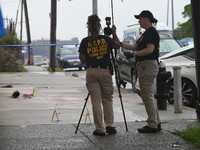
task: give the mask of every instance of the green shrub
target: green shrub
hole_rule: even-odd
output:
[[[22,42],[16,37],[15,33],[11,32],[6,32],[4,36],[1,38],[0,39],[0,45],[4,45],[15,44],[19,44]]]

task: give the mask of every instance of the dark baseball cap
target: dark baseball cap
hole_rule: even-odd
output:
[[[149,18],[151,22],[154,22],[156,20],[151,12],[147,10],[143,10],[139,15],[135,15],[133,16],[137,19],[139,19],[139,17],[145,17]]]

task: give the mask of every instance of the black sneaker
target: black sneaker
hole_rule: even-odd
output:
[[[158,131],[161,131],[162,130],[161,125],[161,123],[159,123],[158,126]]]
[[[141,133],[157,133],[158,131],[158,129],[156,128],[152,128],[148,126],[144,126],[143,128],[138,129],[138,132]]]
[[[105,132],[99,133],[101,132],[97,132],[96,129],[93,133],[93,135],[100,136],[105,136]]]
[[[117,133],[117,129],[116,131],[115,127],[113,127],[107,126],[106,129],[106,133],[110,134],[114,134]]]

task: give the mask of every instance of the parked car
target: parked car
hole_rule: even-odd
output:
[[[56,56],[57,54],[57,59],[58,63],[62,69],[73,68],[79,68],[79,70],[82,70],[82,68],[86,69],[86,63],[82,63],[79,58],[78,46],[65,46],[67,47],[63,47],[59,49],[58,50]]]
[[[33,57],[34,65],[47,65],[47,63],[43,57],[42,55],[34,55]]]
[[[117,73],[119,77],[119,84],[124,86],[125,88],[126,86],[126,82],[129,82],[133,85],[132,86],[133,91],[137,91],[136,90],[135,86],[137,78],[136,61],[134,57],[129,59],[128,60],[124,54],[125,52],[128,53],[133,53],[133,51],[131,50],[127,50],[123,48],[121,48],[117,51],[117,55],[115,60]],[[171,35],[163,33],[159,33],[160,37],[160,56],[161,56],[177,49],[181,48],[177,41],[172,38]],[[132,36],[129,37],[124,39],[122,43],[133,44],[135,43],[137,39],[136,39]]]
[[[129,82],[132,84],[132,90],[134,91],[136,90],[135,85],[137,78],[136,62],[135,57],[128,59],[126,57],[124,53],[125,52],[133,53],[132,52],[131,50],[127,50],[123,48],[119,48],[121,49],[117,50],[117,54],[115,59],[116,67],[116,72],[118,76],[118,80],[119,86],[122,85],[123,85],[124,89],[126,87],[126,83]],[[124,39],[122,43],[133,44],[137,41],[132,37],[131,37]]]
[[[159,60],[163,62],[165,64],[166,68],[166,70],[171,72],[172,73],[172,77],[171,79],[167,81],[167,90],[169,94],[168,102],[171,104],[175,103],[174,102],[174,96],[173,69],[174,66],[179,66],[181,67],[181,71],[182,91],[182,95],[183,105],[187,106],[194,107],[194,103],[197,98],[197,86],[196,75],[195,58],[194,45],[189,45],[169,53],[159,58]]]
[[[185,38],[178,40],[179,44],[183,47],[189,45],[194,44],[194,42],[193,37],[188,37],[186,38]]]

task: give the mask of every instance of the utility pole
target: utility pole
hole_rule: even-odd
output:
[[[174,11],[173,0],[171,0],[171,5],[172,9],[171,7],[172,11],[172,35],[174,38]]]
[[[50,14],[51,18],[50,17],[51,21],[50,34],[50,44],[56,44],[56,32],[57,16],[57,0],[51,0],[51,16]],[[51,72],[55,72],[55,59],[56,45],[51,45],[50,50],[50,64],[49,71]]]
[[[92,3],[93,7],[93,14],[98,14],[98,7],[97,0],[93,0],[93,5]]]
[[[170,24],[168,24],[169,12],[169,0],[167,2],[167,26]]]
[[[196,69],[197,85],[197,94],[198,92],[197,100],[195,104],[196,111],[197,115],[197,118],[200,122],[200,77],[199,79],[200,75],[200,57],[199,59],[200,53],[200,27],[199,29],[200,23],[199,9],[200,7],[200,1],[195,0],[191,0],[192,19],[193,29],[194,44],[195,54],[196,58],[195,56]]]
[[[23,25],[23,9],[24,3],[23,5],[23,0],[21,2],[21,17],[20,30],[20,41],[22,41],[22,37]]]
[[[28,11],[27,4],[26,0],[23,0],[25,15],[26,24],[27,38],[27,44],[31,44],[31,42],[30,29],[29,22]],[[33,51],[32,53],[31,48],[32,47],[28,46],[28,59],[29,57],[28,63],[29,65],[33,65],[34,64],[33,61]]]
[[[23,29],[23,9],[24,7],[23,0],[21,2],[21,16],[20,29],[20,41],[22,41],[22,35],[23,31],[22,33]],[[25,59],[24,58],[25,54],[23,52],[22,55],[22,60],[24,65]],[[23,46],[22,48],[24,48]]]

